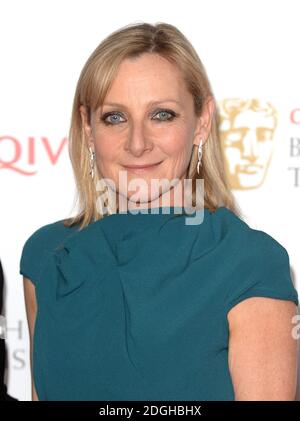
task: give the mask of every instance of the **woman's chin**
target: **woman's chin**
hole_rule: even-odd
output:
[[[145,192],[144,195],[142,192],[138,194],[134,193],[122,194],[120,191],[119,202],[119,207],[122,206],[126,206],[129,208],[146,208],[155,206],[159,206],[159,195],[152,196]]]

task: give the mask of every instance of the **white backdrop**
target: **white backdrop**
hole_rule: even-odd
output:
[[[300,2],[291,0],[200,0],[180,2],[152,0],[148,2],[116,0],[112,2],[61,0],[0,1],[0,6],[0,73],[0,186],[1,190],[0,241],[0,256],[3,266],[6,284],[4,313],[7,319],[8,385],[9,393],[21,400],[30,400],[29,353],[29,342],[23,295],[22,277],[19,273],[19,259],[24,242],[33,231],[45,224],[70,216],[75,189],[65,141],[69,126],[72,102],[76,84],[82,67],[88,57],[101,40],[114,30],[133,22],[166,22],[177,26],[194,45],[208,73],[217,101],[230,98],[251,99],[270,102],[278,112],[278,123],[273,140],[273,153],[263,184],[249,189],[233,190],[250,226],[268,232],[288,250],[295,285],[299,292],[300,261],[299,242],[300,176],[300,111],[299,80],[300,68],[299,45],[299,26]],[[299,386],[296,399],[300,399]]]

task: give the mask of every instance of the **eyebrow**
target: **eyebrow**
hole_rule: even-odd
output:
[[[151,101],[147,104],[150,105],[154,105],[166,102],[173,102],[179,104],[177,105],[181,105],[182,104],[178,101],[174,99],[160,99],[162,100]],[[107,102],[102,104],[104,105],[102,106],[114,106],[127,108],[126,105],[120,103],[112,102]]]

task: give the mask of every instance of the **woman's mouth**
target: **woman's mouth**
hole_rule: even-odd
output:
[[[157,166],[163,162],[161,160],[160,162],[152,164],[133,165],[124,165],[123,167],[128,171],[132,173],[138,174],[142,174],[150,172],[156,168],[159,167]]]

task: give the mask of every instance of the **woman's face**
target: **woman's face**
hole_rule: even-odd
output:
[[[193,145],[198,145],[202,136],[204,142],[209,133],[213,108],[213,101],[209,101],[200,118],[195,116],[194,111],[193,97],[187,90],[181,74],[177,67],[162,57],[156,54],[145,53],[138,58],[124,60],[119,68],[117,75],[101,107],[92,113],[90,126],[88,125],[84,107],[80,108],[82,119],[90,144],[95,151],[98,170],[100,174],[117,193],[127,200],[138,203],[143,207],[174,205],[174,198],[169,195],[175,185],[182,182],[186,175],[192,152]],[[150,187],[154,179],[165,180],[166,184],[159,189],[155,183]],[[131,166],[148,166],[153,165],[147,168],[131,168]]]

